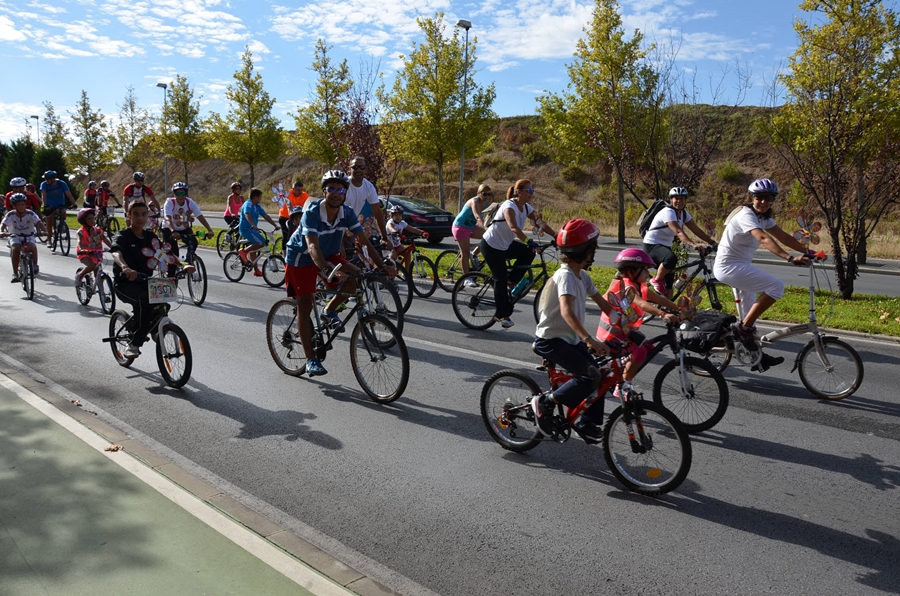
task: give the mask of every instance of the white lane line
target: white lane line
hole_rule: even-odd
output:
[[[528,362],[482,352],[445,344],[438,343],[416,338],[404,337],[406,343],[418,344],[434,348],[443,352],[449,351],[464,354],[479,360],[490,360],[506,364],[520,368],[535,368],[540,362]]]
[[[174,503],[274,569],[317,596],[350,596],[354,594],[326,577],[314,571],[259,536],[218,512],[212,507],[128,454],[104,451],[110,443],[45,400],[7,377],[0,375],[0,384],[11,392],[83,441],[98,452],[138,478]]]

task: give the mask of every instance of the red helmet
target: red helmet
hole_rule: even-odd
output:
[[[648,254],[641,249],[635,248],[629,248],[621,251],[615,258],[615,266],[618,270],[624,267],[655,267],[656,265]]]
[[[577,218],[569,221],[560,229],[557,235],[556,240],[557,245],[562,253],[566,254],[583,252],[589,248],[591,244],[596,245],[599,232],[596,226],[590,222],[581,218]]]
[[[76,217],[77,221],[84,226],[84,220],[87,215],[96,213],[95,209],[91,208],[82,208],[78,213]]]

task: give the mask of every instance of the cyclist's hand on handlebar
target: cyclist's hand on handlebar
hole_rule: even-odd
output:
[[[397,274],[397,270],[392,264],[385,263],[382,268],[387,275],[391,278],[395,278]]]
[[[592,336],[588,336],[585,340],[585,342],[589,349],[595,353],[605,356],[610,354],[610,347],[604,342],[598,340]]]
[[[122,274],[130,281],[134,281],[138,276],[138,272],[128,267],[127,267],[122,270]]]
[[[673,325],[679,323],[680,319],[679,315],[674,313],[669,313],[667,312],[661,317],[665,320],[666,324]]]
[[[533,240],[532,239],[528,239],[526,245],[531,249],[535,251],[539,250],[539,244]]]
[[[811,259],[808,255],[804,255],[799,257],[793,257],[791,263],[797,266],[805,267],[809,267],[811,264]]]

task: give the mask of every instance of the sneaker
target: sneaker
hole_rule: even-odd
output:
[[[243,249],[239,249],[238,252],[240,257],[242,261],[245,265],[248,261],[248,257],[247,252]]]
[[[667,292],[665,286],[664,280],[660,280],[655,278],[651,278],[650,283],[652,287],[658,294],[662,296],[666,296]]]
[[[322,321],[324,324],[336,329],[340,327],[341,321],[339,315],[334,311],[323,311],[322,316]]]
[[[138,347],[133,344],[129,344],[126,350],[123,355],[127,358],[135,358],[139,357],[141,353]]]
[[[533,397],[531,401],[531,407],[534,413],[536,422],[541,432],[548,437],[553,435],[553,428],[551,420],[553,413],[553,404],[549,397],[543,394],[540,394]]]
[[[319,360],[315,358],[311,358],[307,360],[306,367],[306,373],[311,377],[318,376],[322,376],[327,374],[327,370],[323,366]]]
[[[583,419],[573,427],[588,443],[598,443],[602,442],[603,436],[603,432],[601,426],[589,420]]]
[[[253,274],[256,277],[261,277],[263,276],[263,272],[262,271],[258,269],[254,269]]]
[[[20,278],[18,274],[16,274],[12,276],[11,283],[16,283],[20,281]]]
[[[494,322],[499,322],[503,328],[507,329],[514,326],[514,322],[508,317],[500,318],[495,316],[493,319]]]
[[[753,328],[746,327],[740,322],[736,322],[731,325],[731,331],[746,349],[753,351],[757,350],[757,345]]]
[[[471,278],[466,278],[463,283],[463,286],[466,287],[470,288],[474,288],[478,287],[478,284]]]
[[[751,367],[751,370],[755,372],[764,372],[771,367],[776,366],[784,362],[784,357],[779,356],[775,357],[769,355],[763,352],[759,363]]]

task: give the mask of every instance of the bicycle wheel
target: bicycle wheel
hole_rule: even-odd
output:
[[[376,279],[370,279],[365,281],[369,301],[368,308],[369,313],[383,316],[394,325],[399,333],[402,333],[404,321],[402,305],[399,295],[395,286],[386,278],[382,280]]]
[[[673,413],[682,423],[689,433],[697,433],[710,429],[718,423],[724,415],[729,403],[729,392],[727,384],[721,372],[705,359],[694,357],[685,357],[684,364],[688,387],[682,389],[680,364],[677,358],[669,361],[660,369],[654,381],[653,390],[653,401]],[[700,375],[697,371],[704,371]]]
[[[219,257],[224,260],[226,255],[234,250],[231,240],[229,236],[229,231],[224,229],[219,231],[216,240],[216,247]]]
[[[229,281],[238,282],[244,277],[245,269],[239,253],[235,251],[232,251],[227,254],[223,262],[223,267],[225,276]]]
[[[543,291],[545,286],[542,286],[537,292],[534,297],[533,302],[533,313],[536,325],[539,322],[540,316],[540,299],[541,301]]]
[[[819,398],[835,400],[842,399],[851,395],[858,389],[862,382],[864,374],[863,364],[859,355],[853,347],[841,340],[833,337],[821,337],[823,357],[817,352],[815,339],[808,343],[800,352],[798,365],[801,382],[811,392]]]
[[[108,235],[111,236],[119,232],[120,228],[120,223],[116,217],[110,217],[108,223]]]
[[[452,293],[452,304],[455,315],[462,324],[470,329],[481,330],[487,329],[494,324],[494,318],[497,312],[494,298],[492,278],[480,272],[472,272],[458,279]],[[470,280],[474,282],[475,286],[467,286],[466,282]]]
[[[205,300],[207,294],[208,286],[207,274],[204,262],[199,256],[194,255],[191,262],[197,271],[187,276],[188,286],[189,293],[194,304],[198,306],[202,305]]]
[[[29,259],[25,259],[23,258],[20,266],[22,270],[21,275],[21,282],[27,298],[29,300],[33,300],[34,292],[34,267],[33,262]]]
[[[86,279],[82,279],[80,283],[76,282],[75,288],[78,301],[85,307],[89,304],[91,297],[90,287]],[[81,273],[84,267],[76,269],[76,275]]]
[[[267,344],[271,355],[276,364],[284,373],[294,376],[298,376],[304,372],[306,360],[303,348],[298,335],[296,316],[296,302],[292,299],[283,299],[273,305],[268,314],[266,324],[266,332]]]
[[[389,320],[382,316],[369,314],[362,317],[352,332],[350,340],[350,357],[354,374],[364,392],[373,400],[380,403],[388,403],[397,399],[403,394],[409,379],[409,356],[404,341],[395,327]]]
[[[432,295],[436,291],[437,279],[434,261],[423,254],[416,254],[413,258],[409,272],[411,278],[413,283],[413,291],[419,296],[424,298]]]
[[[407,312],[411,305],[414,293],[412,278],[404,268],[398,264],[397,269],[397,275],[392,281],[400,299],[403,312]]]
[[[489,377],[483,387],[481,394],[481,413],[484,425],[493,439],[505,449],[516,452],[522,452],[532,449],[542,441],[542,435],[536,423],[530,401],[533,396],[539,394],[540,390],[536,382],[526,374],[512,370],[502,370]]]
[[[284,243],[283,236],[278,236],[280,237],[275,238],[272,245],[272,252],[275,253],[280,254],[284,252]]]
[[[456,282],[463,273],[461,268],[460,255],[458,250],[447,249],[441,252],[435,261],[437,280],[438,285],[446,292],[451,293]]]
[[[68,256],[70,252],[71,243],[70,232],[69,227],[63,219],[59,225],[60,235],[60,245],[59,247],[64,256]]]
[[[101,305],[101,309],[104,314],[110,314],[115,310],[116,304],[116,298],[113,283],[110,277],[105,273],[101,273],[98,280],[98,295]]]
[[[621,406],[616,408],[610,415],[603,432],[603,444],[604,456],[611,472],[628,489],[641,494],[656,495],[667,493],[677,488],[686,477],[691,467],[692,453],[688,434],[676,416],[658,404],[641,400],[636,406],[636,412],[632,422],[628,422]],[[634,439],[629,439],[629,425],[633,428]]]
[[[279,254],[269,254],[262,262],[263,279],[270,287],[281,287],[285,282],[285,259]]]
[[[111,350],[116,361],[120,366],[127,367],[131,365],[135,358],[125,357],[124,354],[131,342],[131,332],[124,326],[130,317],[125,311],[119,310],[115,310],[111,316],[109,326],[109,338],[115,338],[110,343]]]
[[[161,374],[167,385],[176,388],[182,387],[189,379],[192,367],[192,356],[190,344],[184,331],[172,322],[164,325],[161,337],[157,337],[156,351],[157,363]]]

